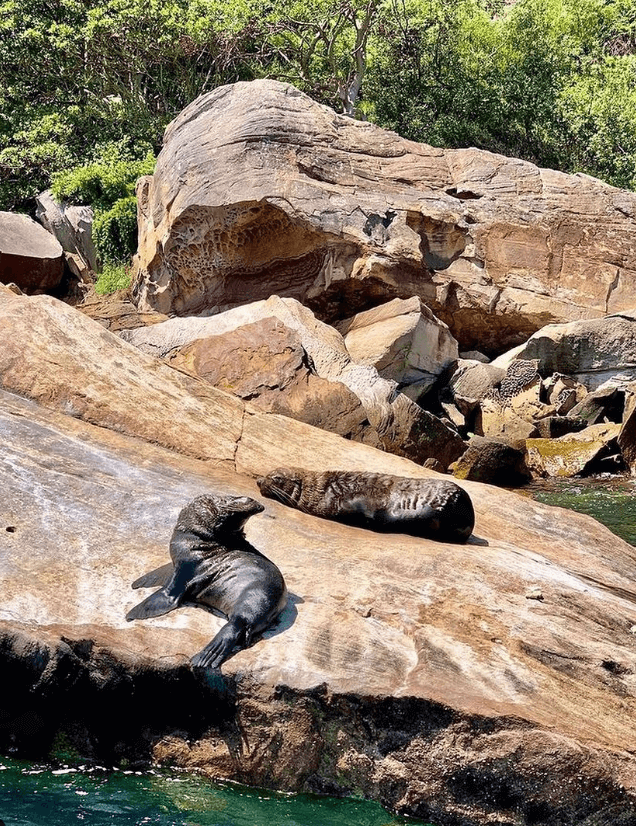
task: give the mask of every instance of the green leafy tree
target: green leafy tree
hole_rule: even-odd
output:
[[[266,45],[265,54],[269,63],[270,72],[299,86],[311,94],[349,115],[354,117],[368,62],[370,44],[382,10],[387,3],[382,0],[319,0],[311,4],[289,0],[273,3],[262,24]]]

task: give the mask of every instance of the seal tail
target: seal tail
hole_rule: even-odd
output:
[[[191,659],[192,666],[200,668],[218,668],[230,655],[234,648],[243,649],[246,645],[246,620],[236,617],[223,626],[211,642]]]
[[[131,621],[137,619],[145,619],[164,615],[178,607],[179,603],[177,599],[168,595],[166,591],[162,588],[149,596],[129,611],[126,616],[126,621]]]

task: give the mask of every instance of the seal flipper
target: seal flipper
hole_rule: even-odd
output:
[[[170,596],[166,589],[163,588],[150,595],[140,603],[131,609],[126,616],[126,621],[131,621],[135,619],[143,619],[160,616],[170,612],[179,606],[179,601],[175,596]]]
[[[166,586],[170,580],[174,569],[171,563],[166,564],[140,577],[133,582],[131,586],[133,589],[162,586]]]
[[[247,646],[246,624],[244,619],[235,617],[222,627],[210,643],[190,659],[193,667],[206,668],[218,668],[230,655],[234,648],[243,649]]]
[[[168,613],[178,607],[186,596],[189,586],[192,582],[197,562],[191,561],[185,563],[177,564],[170,580],[165,587],[155,592],[129,611],[126,616],[127,621],[138,619],[143,619],[160,616]],[[141,578],[143,580],[158,573],[159,569]]]

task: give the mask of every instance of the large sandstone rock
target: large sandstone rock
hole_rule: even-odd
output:
[[[136,265],[135,291],[140,307],[178,315],[223,310],[276,293],[297,298],[330,323],[395,297],[419,296],[446,323],[464,351],[476,347],[489,355],[518,344],[546,324],[599,317],[634,306],[636,196],[587,177],[540,169],[529,163],[473,149],[445,150],[407,141],[374,125],[338,115],[286,84],[260,80],[221,87],[193,102],[168,126],[154,176],[143,179],[138,188],[140,241]]]
[[[568,323],[547,325],[530,337],[526,343],[509,354],[505,354],[493,363],[503,367],[513,359],[537,359],[539,372],[545,377],[557,372],[566,374],[576,379],[589,390],[593,390],[620,373],[623,378],[636,378],[636,316],[634,312],[625,311],[602,318]]]
[[[551,826],[569,823],[603,826],[629,821],[636,796],[636,763],[632,751],[636,730],[636,657],[630,630],[636,623],[636,595],[633,589],[634,550],[589,518],[546,506],[501,490],[467,483],[477,511],[476,537],[465,546],[373,533],[317,519],[266,499],[266,512],[248,521],[247,539],[282,568],[292,597],[279,625],[223,665],[224,680],[200,681],[188,667],[188,658],[213,636],[222,621],[201,609],[187,608],[145,622],[125,623],[125,613],[139,598],[129,582],[167,560],[167,544],[178,510],[195,495],[209,490],[259,496],[254,481],[208,461],[199,461],[85,422],[0,391],[3,497],[0,554],[3,596],[0,608],[2,675],[0,746],[43,755],[54,741],[101,762],[157,759],[222,778],[288,790],[365,794],[398,811],[441,824]],[[421,476],[427,472],[407,461],[281,417],[247,412],[237,443],[235,467],[250,475],[290,462],[318,469],[332,465]],[[119,341],[120,366],[106,354],[101,373],[116,373],[124,380],[130,419],[140,416],[143,398],[134,375],[142,363]],[[190,451],[187,432],[200,413],[183,407],[182,452]],[[223,411],[206,421],[212,441],[223,431]],[[99,341],[72,340],[85,359]],[[158,375],[175,394],[178,387],[159,364]],[[105,332],[101,343],[115,348],[117,340]],[[67,383],[72,375],[60,368],[57,381]]]
[[[64,261],[62,247],[52,234],[26,215],[0,211],[0,282],[4,284],[14,283],[25,292],[30,293],[54,290],[59,285],[64,271]]]
[[[438,823],[551,825],[563,823],[609,826],[631,816],[636,793],[636,763],[632,751],[636,733],[634,549],[589,518],[550,507],[488,486],[465,482],[477,510],[475,537],[465,546],[373,533],[312,517],[267,500],[266,511],[248,522],[247,538],[282,568],[292,597],[279,625],[223,666],[224,681],[200,682],[188,667],[188,658],[212,637],[222,621],[193,607],[145,622],[125,623],[125,612],[139,599],[128,583],[166,560],[168,541],[178,510],[196,494],[212,490],[259,496],[252,477],[282,465],[379,471],[423,478],[431,474],[409,461],[281,416],[266,414],[135,349],[80,313],[48,297],[24,298],[0,287],[1,385],[46,406],[0,390],[1,477],[3,484],[0,567],[3,584],[0,624],[2,671],[0,747],[45,754],[52,743],[67,742],[82,755],[113,763],[153,757],[220,777],[281,789],[366,794],[393,808]]]
[[[337,329],[343,334],[346,346],[354,361],[361,364],[374,366],[383,377],[395,380],[411,398],[416,400],[428,390],[442,373],[458,360],[458,347],[446,324],[440,322],[417,296],[407,300],[396,299],[373,309],[361,313],[338,324]]]

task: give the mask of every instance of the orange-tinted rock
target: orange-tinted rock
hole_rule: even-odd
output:
[[[477,348],[491,355],[521,342],[545,324],[600,317],[636,306],[635,194],[618,190],[590,177],[542,170],[530,163],[474,149],[444,150],[407,141],[374,125],[335,114],[286,83],[262,80],[221,87],[191,103],[168,127],[155,174],[139,184],[139,247],[134,290],[140,306],[171,314],[217,312],[275,294],[296,297],[329,323],[396,297],[419,296],[449,327],[463,350]]]

